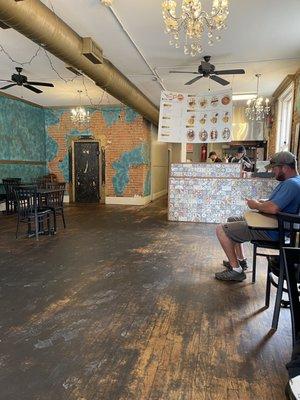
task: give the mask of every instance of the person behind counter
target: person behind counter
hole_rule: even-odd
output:
[[[246,171],[251,172],[252,170],[252,165],[250,160],[246,155],[246,150],[244,146],[241,146],[237,148],[237,152],[236,155],[230,158],[229,157],[229,162],[232,163],[241,163],[243,171]]]
[[[219,163],[223,161],[220,159],[215,151],[212,151],[209,153],[208,160],[209,161],[213,163]]]

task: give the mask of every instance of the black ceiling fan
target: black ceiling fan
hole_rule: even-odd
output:
[[[55,86],[51,83],[41,82],[35,82],[29,81],[27,80],[27,76],[21,74],[23,68],[19,67],[16,67],[17,74],[12,74],[11,79],[12,80],[8,80],[0,79],[0,81],[7,82],[13,82],[1,88],[0,89],[3,90],[7,89],[16,85],[21,86],[23,86],[28,89],[36,93],[41,93],[43,92],[39,89],[34,87],[33,85],[40,86],[53,87]]]
[[[224,86],[229,84],[229,82],[222,78],[217,75],[245,74],[245,71],[243,69],[223,70],[217,71],[215,70],[215,66],[209,62],[211,58],[211,56],[204,56],[204,61],[201,61],[201,65],[198,68],[198,72],[184,71],[168,71],[171,73],[188,73],[200,75],[185,83],[185,85],[190,85],[194,83],[203,77],[208,77],[218,83]]]

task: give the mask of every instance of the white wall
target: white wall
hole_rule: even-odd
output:
[[[160,142],[157,140],[158,136],[158,132],[156,126],[152,124],[151,129],[151,199],[154,200],[159,197],[167,193],[168,177],[168,148],[170,147],[168,143]]]

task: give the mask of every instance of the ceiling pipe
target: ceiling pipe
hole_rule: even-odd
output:
[[[81,71],[90,78],[95,81],[96,84],[123,103],[137,111],[147,119],[158,126],[159,112],[157,107],[131,82],[108,60],[103,58],[103,64],[94,64],[85,57],[82,53],[82,38],[61,19],[39,0],[26,0],[19,2],[12,0],[0,0],[0,21],[13,28],[34,42],[40,45],[61,60]]]

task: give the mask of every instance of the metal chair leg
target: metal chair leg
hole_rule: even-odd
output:
[[[284,271],[283,258],[281,254],[280,256],[280,271],[278,279],[278,285],[276,295],[274,310],[273,314],[272,325],[272,329],[277,330],[279,317],[281,304],[282,297],[283,293],[284,277]]]
[[[64,216],[64,212],[62,208],[61,214],[62,212],[62,216],[63,224],[64,228],[66,228],[65,217]]]
[[[267,273],[266,285],[265,302],[265,307],[268,308],[270,303],[270,296],[271,286],[270,273],[270,269],[268,264]]]
[[[254,244],[253,251],[253,255],[252,272],[252,283],[255,283],[256,281],[256,270],[257,254],[257,246],[258,245]]]

